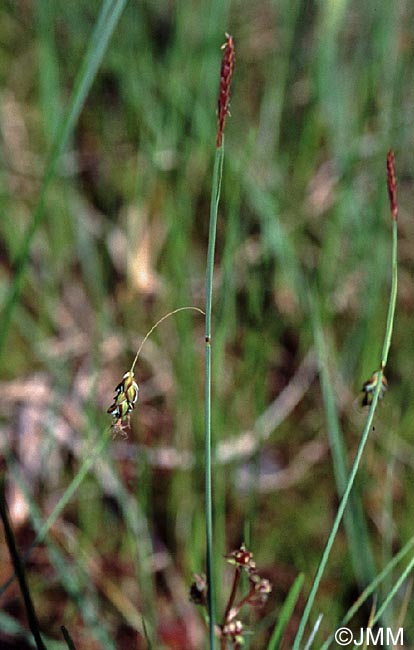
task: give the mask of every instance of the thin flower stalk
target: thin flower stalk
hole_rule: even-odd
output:
[[[238,549],[226,556],[228,562],[235,567],[232,587],[224,615],[223,622],[219,627],[221,635],[220,640],[220,650],[226,650],[229,642],[232,646],[233,650],[237,650],[243,642],[244,631],[242,622],[237,618],[242,608],[246,606],[253,607],[263,605],[266,601],[272,589],[270,582],[258,574],[252,553],[242,544]],[[239,588],[241,577],[243,570],[248,578],[249,588],[247,593],[236,603],[236,599]]]
[[[299,626],[293,645],[293,650],[299,650],[314,601],[337,533],[344,514],[367,441],[372,425],[377,404],[383,390],[383,379],[391,342],[396,303],[398,274],[397,247],[397,229],[398,213],[397,186],[395,172],[394,155],[391,149],[387,157],[387,183],[392,221],[392,280],[386,327],[380,365],[376,375],[376,384],[373,392],[367,419],[345,490],[338,508],[337,514],[325,547]]]
[[[121,382],[115,387],[113,402],[106,411],[112,416],[113,420],[111,427],[114,437],[119,433],[125,437],[127,435],[126,430],[130,423],[130,415],[135,408],[138,401],[139,391],[139,387],[134,377],[134,370],[140,354],[145,343],[154,330],[165,320],[176,313],[187,310],[192,310],[205,315],[204,311],[197,307],[189,306],[185,306],[176,309],[166,314],[155,323],[147,333],[141,343],[135,356],[130,369],[123,376]]]
[[[216,148],[213,173],[210,212],[209,239],[208,244],[206,278],[205,341],[205,508],[206,530],[206,567],[208,590],[209,629],[210,650],[215,650],[216,645],[215,630],[215,591],[213,561],[213,520],[212,481],[212,447],[211,424],[211,386],[212,382],[211,363],[212,341],[212,306],[214,263],[218,208],[221,190],[224,154],[224,130],[226,117],[229,113],[230,90],[235,58],[233,37],[226,33],[226,42],[223,47],[218,104],[218,127],[216,141]]]

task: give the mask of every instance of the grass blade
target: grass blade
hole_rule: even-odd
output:
[[[408,577],[414,570],[414,557],[412,557],[409,563],[400,576],[396,582],[394,586],[390,591],[387,597],[377,611],[374,618],[373,624],[377,623],[380,619],[382,615],[395,596],[399,591],[401,589],[402,585]]]
[[[47,164],[37,205],[17,256],[13,280],[5,297],[0,324],[0,355],[4,349],[13,313],[20,296],[28,263],[30,250],[33,239],[44,218],[46,195],[50,185],[56,174],[59,159],[72,133],[106,50],[108,43],[126,3],[126,0],[105,0],[102,5],[89,46],[76,79],[68,110],[61,123]]]
[[[404,546],[366,588],[348,611],[337,627],[345,626],[350,621],[360,608],[373,593],[378,586],[388,577],[397,565],[414,546],[414,535]],[[336,634],[332,633],[322,646],[320,650],[328,650],[328,649],[334,640]],[[389,593],[392,592],[390,588]]]
[[[304,582],[304,573],[298,575],[289,592],[285,600],[279,616],[279,618],[269,642],[267,650],[278,650],[285,630],[289,622],[295,607]]]
[[[310,307],[314,333],[315,345],[319,359],[321,388],[333,462],[335,479],[339,496],[343,495],[349,473],[349,469],[347,461],[347,452],[342,432],[329,370],[328,351],[321,323],[320,314],[315,295],[310,292]],[[350,503],[344,514],[344,522],[356,579],[360,585],[365,586],[374,578],[375,570],[369,539],[368,530],[360,498],[355,488],[350,497]]]
[[[318,631],[323,618],[323,614],[320,614],[317,619],[312,629],[311,633],[307,642],[305,646],[304,650],[310,650],[311,647]]]

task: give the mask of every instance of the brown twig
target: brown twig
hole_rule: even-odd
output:
[[[223,620],[223,627],[228,623],[229,623],[234,616],[230,616],[232,612],[240,580],[241,574],[241,567],[237,566],[236,565],[232,588],[228,602],[226,608]],[[220,644],[221,650],[225,650],[226,644],[226,637],[222,636]]]
[[[5,494],[5,481],[3,476],[0,482],[0,514],[4,528],[6,541],[17,578],[22,596],[24,601],[29,626],[36,644],[37,650],[47,650],[41,637],[38,620],[31,597],[25,572],[24,565],[19,555],[16,544],[12,527],[9,518]]]

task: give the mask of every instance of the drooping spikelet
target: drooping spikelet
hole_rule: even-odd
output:
[[[121,381],[115,389],[114,401],[107,411],[113,418],[115,422],[121,421],[122,424],[128,421],[129,414],[133,411],[138,400],[139,388],[134,378],[134,372],[128,371],[123,376]]]
[[[379,377],[379,372],[377,371],[363,384],[362,391],[364,394],[362,401],[362,406],[370,406],[372,402],[374,392],[377,386]],[[382,374],[381,382],[381,386],[379,394],[379,399],[383,398],[385,393],[388,388],[388,382],[384,374]]]
[[[134,369],[138,360],[141,351],[144,344],[152,333],[164,320],[177,313],[186,310],[190,310],[198,312],[205,315],[201,308],[190,306],[184,306],[176,309],[163,316],[152,326],[143,339],[139,347],[129,371],[124,374],[121,381],[116,387],[113,402],[107,411],[113,418],[111,429],[115,437],[119,433],[126,436],[126,429],[129,424],[130,415],[138,401],[139,391],[139,387],[134,378]]]

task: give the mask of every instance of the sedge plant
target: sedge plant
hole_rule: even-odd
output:
[[[368,398],[366,402],[369,407],[369,412],[359,445],[335,519],[318,567],[298,629],[293,646],[293,650],[299,650],[316,595],[332,549],[333,544],[346,509],[369,435],[377,406],[379,400],[383,395],[386,384],[384,373],[387,363],[391,342],[395,312],[397,292],[398,274],[397,254],[398,214],[397,187],[395,171],[394,154],[391,149],[387,156],[387,182],[392,222],[391,287],[384,340],[379,368],[370,380],[364,384],[364,392]]]
[[[206,278],[205,338],[205,508],[206,530],[206,549],[207,593],[209,617],[209,633],[210,649],[214,650],[216,646],[215,639],[215,592],[213,562],[213,510],[212,487],[212,446],[211,423],[211,396],[212,374],[211,364],[212,346],[212,310],[213,288],[214,262],[218,209],[223,171],[224,149],[224,130],[226,117],[229,113],[230,90],[235,60],[235,54],[233,38],[230,34],[226,34],[226,39],[221,66],[218,105],[218,126],[212,184]]]
[[[137,404],[139,389],[134,377],[134,371],[141,352],[146,341],[158,326],[169,317],[183,311],[194,311],[204,315],[204,311],[198,307],[190,306],[184,306],[167,313],[154,324],[144,337],[135,356],[129,371],[125,373],[120,384],[116,387],[114,402],[108,410],[113,420],[111,425],[105,429],[97,443],[90,449],[76,474],[45,521],[41,522],[38,514],[33,516],[39,519],[35,538],[29,548],[22,556],[20,562],[22,569],[36,547],[46,539],[49,531],[70,501],[97,461],[101,457],[107,446],[111,437],[119,433],[126,437],[126,428],[129,423],[130,414]],[[21,582],[16,563],[14,561],[14,574],[0,586],[0,596],[6,591],[16,577]],[[16,477],[16,467],[12,456],[9,452],[6,456],[7,464],[12,474]],[[22,594],[28,593],[28,589],[22,590]],[[30,504],[30,498],[27,494],[27,498]],[[21,482],[19,487],[23,489]],[[33,629],[37,629],[36,624]]]
[[[143,347],[146,341],[156,328],[165,320],[171,316],[179,312],[189,310],[195,311],[204,315],[204,312],[200,308],[191,306],[184,306],[176,309],[166,314],[157,321],[146,334],[139,347],[133,361],[130,369],[124,374],[120,383],[116,386],[113,404],[109,407],[107,411],[113,418],[112,429],[114,436],[118,433],[125,435],[125,425],[129,425],[129,421],[130,415],[138,401],[139,387],[135,380],[134,373],[135,367]]]

